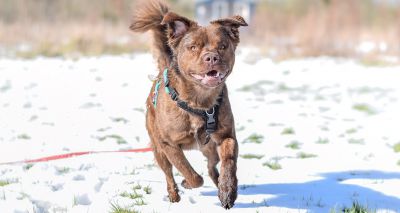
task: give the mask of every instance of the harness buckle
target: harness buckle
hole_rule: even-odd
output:
[[[214,108],[213,106],[212,111],[210,114],[208,111],[205,111],[206,117],[206,132],[208,135],[214,132],[217,128],[217,124],[215,116],[215,106]]]

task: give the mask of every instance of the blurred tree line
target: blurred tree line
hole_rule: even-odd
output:
[[[47,22],[51,23],[62,22],[80,22],[84,21],[93,22],[107,22],[111,23],[124,22],[128,22],[132,14],[132,10],[137,0],[0,0],[0,19],[3,24],[16,24],[20,22]],[[194,6],[193,1],[177,0],[172,0],[168,2],[175,7],[173,8],[188,15],[191,15]]]
[[[260,53],[273,58],[281,58],[297,56],[334,55],[340,56],[371,57],[386,55],[400,56],[400,0],[259,0],[257,10],[250,27],[244,30],[242,42],[251,45],[262,47]],[[138,2],[137,0],[0,0],[0,54],[9,54],[30,57],[38,54],[50,56],[62,56],[74,54],[95,55],[106,53],[115,54],[147,49],[147,37],[129,32],[128,28],[133,9]],[[173,10],[193,18],[195,0],[168,0]]]

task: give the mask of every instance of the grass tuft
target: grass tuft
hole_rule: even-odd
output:
[[[349,134],[353,134],[357,132],[357,129],[353,128],[346,130],[346,133]]]
[[[264,137],[263,135],[259,135],[259,134],[254,133],[252,134],[243,141],[242,143],[254,143],[259,144],[263,142]]]
[[[56,170],[59,175],[61,175],[69,173],[71,170],[71,168],[65,167],[57,167]]]
[[[266,162],[262,165],[265,166],[269,167],[272,170],[278,170],[282,169],[282,167],[279,163],[278,160],[271,160]]]
[[[29,163],[25,165],[24,164],[23,168],[25,171],[30,169],[35,165],[30,163]]]
[[[297,141],[292,141],[292,142],[288,144],[285,146],[286,148],[295,149],[295,150],[300,149],[301,144]]]
[[[260,159],[264,157],[264,155],[249,154],[244,154],[239,156],[245,159]]]
[[[350,208],[346,207],[345,206],[342,210],[342,212],[347,213],[369,213],[376,212],[376,211],[369,209],[367,208],[369,207],[363,206],[356,201],[355,200],[352,204],[352,206]]]
[[[376,111],[370,106],[366,104],[355,104],[354,106],[353,104],[353,109],[358,111],[363,112],[369,115],[377,114],[376,113]]]
[[[151,194],[152,192],[152,188],[149,186],[147,186],[143,188],[143,191],[147,194]]]
[[[134,205],[139,206],[147,205],[147,203],[142,199],[144,198],[137,198],[139,199],[135,199]]]
[[[284,135],[290,135],[295,134],[295,132],[293,128],[287,128],[283,129],[283,130],[281,134]]]
[[[137,184],[133,186],[132,189],[134,190],[138,190],[142,189],[142,186],[139,184]]]
[[[302,152],[298,152],[300,153],[297,153],[297,158],[304,159],[308,158],[312,158],[317,157],[317,155],[309,153]]]
[[[0,187],[2,187],[10,184],[10,182],[8,181],[0,180]]]
[[[398,143],[397,143],[394,145],[393,146],[394,152],[398,153],[399,151],[400,153],[400,142]]]
[[[127,141],[122,137],[118,135],[114,134],[110,135],[108,135],[101,137],[98,138],[99,141],[104,141],[109,138],[114,139],[115,139],[117,144],[127,144]]]
[[[127,207],[123,207],[119,205],[119,204],[115,202],[111,202],[111,208],[110,213],[139,213],[139,211],[133,210],[131,210],[131,209]]]
[[[362,145],[366,143],[365,142],[364,139],[358,139],[350,138],[348,141],[348,143],[353,144],[358,144]]]
[[[329,139],[327,138],[320,138],[315,142],[318,144],[325,144],[329,143]]]
[[[120,122],[124,124],[128,123],[129,121],[126,119],[122,117],[117,117],[113,118],[110,118],[112,121],[117,123]]]
[[[132,193],[124,192],[119,195],[126,198],[134,199],[143,198],[143,195],[136,192],[138,191],[134,190]]]
[[[25,140],[29,140],[32,138],[30,136],[24,133],[25,134],[21,134],[17,136],[18,139]]]

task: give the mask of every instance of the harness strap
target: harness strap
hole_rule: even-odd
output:
[[[189,106],[188,107],[188,103],[180,99],[179,100],[179,95],[174,88],[170,87],[169,83],[168,74],[168,68],[166,68],[163,73],[164,83],[166,93],[170,95],[172,100],[176,102],[177,102],[177,106],[186,111],[190,113],[198,116],[202,118],[205,122],[206,140],[205,144],[209,143],[210,135],[213,133],[217,130],[218,126],[218,118],[219,108],[222,103],[223,99],[223,89],[217,100],[217,104],[208,110],[204,110],[194,109]]]
[[[155,108],[157,107],[157,102],[158,98],[159,88],[161,84],[161,82],[162,81],[158,80],[155,86],[153,94],[153,98],[152,101]]]

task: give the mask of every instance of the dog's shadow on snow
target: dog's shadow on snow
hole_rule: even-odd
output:
[[[394,179],[400,179],[400,173],[376,171],[349,171],[345,172],[324,173],[319,175],[321,179],[313,181],[301,183],[266,184],[244,185],[239,185],[239,196],[251,195],[256,196],[258,195],[257,202],[252,201],[248,203],[237,202],[233,208],[252,208],[273,206],[278,207],[313,210],[319,212],[318,210],[325,212],[333,209],[340,210],[344,207],[351,207],[353,202],[357,202],[371,210],[383,209],[390,210],[397,212],[400,211],[400,198],[384,194],[376,190],[343,182],[347,180],[356,179],[367,181],[371,181],[368,183],[377,184]],[[201,193],[205,196],[217,196],[217,191]]]

